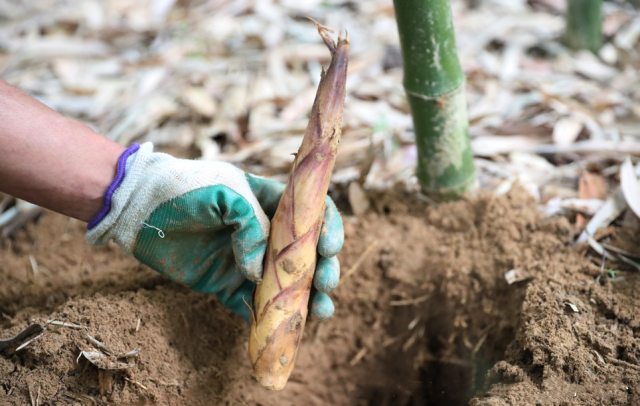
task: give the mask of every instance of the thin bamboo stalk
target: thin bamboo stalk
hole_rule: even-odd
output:
[[[394,4],[404,63],[404,85],[411,108],[418,152],[417,176],[425,193],[440,199],[448,199],[470,190],[475,183],[475,170],[469,138],[465,91],[465,78],[458,59],[451,11],[449,0],[394,0]]]
[[[566,45],[572,49],[577,50],[585,49],[597,53],[602,45],[601,22],[601,12],[602,0],[569,0],[567,5],[566,20],[566,28],[564,36],[564,41]]]

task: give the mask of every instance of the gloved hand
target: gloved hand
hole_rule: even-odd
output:
[[[105,194],[105,208],[88,224],[87,241],[92,245],[104,245],[112,238],[125,252],[165,276],[198,292],[217,294],[222,303],[249,322],[251,294],[256,282],[261,281],[263,261],[269,235],[270,219],[275,213],[285,185],[247,174],[229,163],[177,159],[164,153],[154,153],[152,143],[146,143],[141,146],[135,144],[122,155],[118,164],[118,175]],[[340,267],[336,255],[342,247],[344,236],[342,221],[332,200],[327,198],[323,229],[318,245],[319,255],[310,302],[310,316],[323,321],[333,315],[334,307],[327,293],[334,289],[339,281]]]

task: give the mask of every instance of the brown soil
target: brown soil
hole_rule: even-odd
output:
[[[525,193],[517,191],[503,197],[484,196],[435,208],[413,201],[408,195],[388,194],[374,198],[376,210],[361,218],[345,217],[346,245],[340,256],[344,277],[334,294],[337,315],[326,323],[309,323],[291,380],[284,392],[265,392],[251,377],[247,351],[248,326],[210,296],[195,293],[168,281],[123,255],[117,246],[91,248],[84,241],[84,225],[49,212],[12,240],[0,241],[0,312],[0,337],[12,337],[31,323],[54,319],[87,327],[85,331],[118,354],[141,348],[134,367],[122,372],[100,371],[79,354],[87,345],[84,331],[49,324],[44,335],[16,353],[15,347],[0,354],[0,405],[31,405],[29,390],[39,405],[109,404],[210,405],[438,405],[589,405],[640,404],[640,340],[634,336],[640,329],[638,275],[619,271],[614,280],[571,247],[572,227],[565,219],[544,219]],[[508,285],[503,275],[512,268],[533,279]],[[627,243],[637,236],[620,234],[612,239]],[[38,263],[35,274],[29,256]]]

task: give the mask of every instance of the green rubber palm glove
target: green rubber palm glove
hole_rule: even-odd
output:
[[[273,217],[284,189],[283,184],[247,174],[229,163],[177,159],[166,154],[154,153],[152,143],[147,143],[138,147],[136,143],[124,153],[118,165],[118,175],[105,194],[105,207],[88,225],[87,241],[93,245],[102,245],[113,239],[127,253],[170,279],[203,293],[216,293],[223,304],[249,321],[251,293],[256,283],[261,281],[263,260],[269,235],[269,219]],[[330,318],[335,308],[327,293],[337,287],[340,271],[339,262],[335,256],[342,248],[344,233],[341,219],[333,202],[327,197],[325,221],[318,245],[319,256],[310,303],[310,315],[320,320]]]

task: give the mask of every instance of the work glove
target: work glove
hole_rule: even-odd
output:
[[[245,173],[230,163],[179,159],[163,153],[154,153],[152,143],[146,143],[140,146],[134,143],[120,158],[115,179],[106,192],[103,210],[88,224],[87,241],[92,245],[104,245],[113,239],[125,252],[170,279],[185,285],[198,292],[216,294],[222,303],[249,322],[252,291],[262,278],[263,262],[269,236],[270,220],[275,213],[285,185]],[[344,236],[342,221],[332,200],[327,197],[323,228],[318,244],[318,258],[309,307],[311,317],[324,320],[332,316],[334,309],[333,303],[327,294],[338,285],[340,268],[336,255],[342,247]]]

